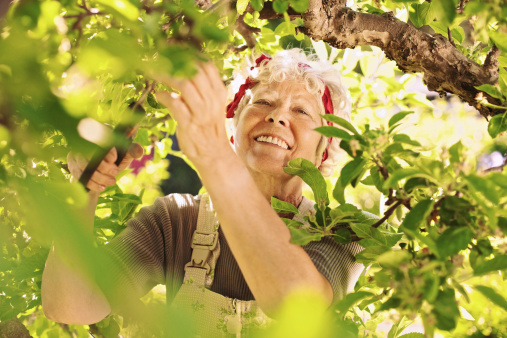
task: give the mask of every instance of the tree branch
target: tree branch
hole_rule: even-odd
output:
[[[425,83],[429,90],[438,92],[442,95],[452,93],[457,95],[466,102],[475,107],[486,117],[495,115],[503,112],[503,110],[478,104],[475,98],[479,91],[474,87],[484,84],[495,84],[498,80],[498,65],[496,61],[499,53],[496,48],[491,50],[489,61],[482,66],[467,58],[448,40],[440,34],[431,35],[423,32],[408,24],[399,20],[390,12],[380,15],[357,12],[345,7],[344,1],[331,1],[311,0],[309,10],[302,15],[305,24],[304,33],[315,40],[322,40],[337,48],[343,49],[366,45],[372,45],[381,48],[389,59],[394,60],[402,71],[423,73]],[[499,105],[499,101],[488,96],[488,102]],[[323,7],[318,7],[321,2]]]

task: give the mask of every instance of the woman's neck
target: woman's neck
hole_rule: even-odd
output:
[[[299,177],[295,176],[280,177],[268,175],[262,173],[250,171],[250,173],[257,186],[268,202],[271,202],[271,197],[275,197],[280,200],[290,203],[296,207],[298,207],[302,199],[302,192],[303,182]]]

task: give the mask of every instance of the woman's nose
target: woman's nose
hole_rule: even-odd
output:
[[[278,123],[282,125],[283,126],[287,126],[289,125],[288,112],[283,107],[279,107],[277,108],[272,110],[266,117],[266,122],[274,123]]]

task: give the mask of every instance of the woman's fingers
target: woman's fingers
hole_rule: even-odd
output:
[[[138,143],[132,143],[129,148],[124,158],[118,166],[118,167],[120,171],[125,169],[129,166],[133,159],[137,159],[142,157],[144,153],[144,150],[142,146]]]

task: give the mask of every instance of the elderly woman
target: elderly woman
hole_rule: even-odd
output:
[[[224,121],[227,93],[217,70],[212,63],[199,64],[198,74],[189,80],[181,80],[159,75],[156,79],[181,93],[157,92],[157,99],[168,108],[178,123],[177,135],[181,149],[194,164],[208,193],[200,196],[172,195],[157,199],[154,205],[143,209],[109,245],[110,250],[127,272],[118,277],[118,283],[141,295],[157,284],[166,284],[168,299],[177,308],[194,308],[201,330],[206,330],[206,336],[219,336],[225,332],[238,333],[244,328],[268,321],[263,313],[271,314],[290,292],[299,288],[310,288],[323,296],[329,304],[343,296],[354,284],[363,267],[354,262],[354,256],[361,248],[356,244],[340,245],[328,238],[301,247],[290,242],[290,231],[270,205],[271,196],[295,205],[303,215],[312,212],[313,204],[302,196],[303,182],[299,177],[286,174],[283,169],[291,159],[305,158],[325,173],[332,173],[338,148],[338,142],[332,142],[313,130],[325,123],[322,114],[334,114],[348,119],[346,92],[340,84],[338,72],[329,64],[313,62],[300,50],[283,51],[272,58],[262,55],[248,71],[246,79],[227,108],[227,117],[233,117],[233,136],[228,138]],[[99,321],[110,312],[109,304],[98,288],[89,286],[76,273],[71,273],[53,252],[48,259],[43,278],[43,306],[48,317],[57,321],[83,324]],[[96,200],[98,193],[113,184],[120,169],[113,164],[117,156],[113,150],[103,162],[88,184],[92,203]],[[85,165],[73,163],[77,175]]]

